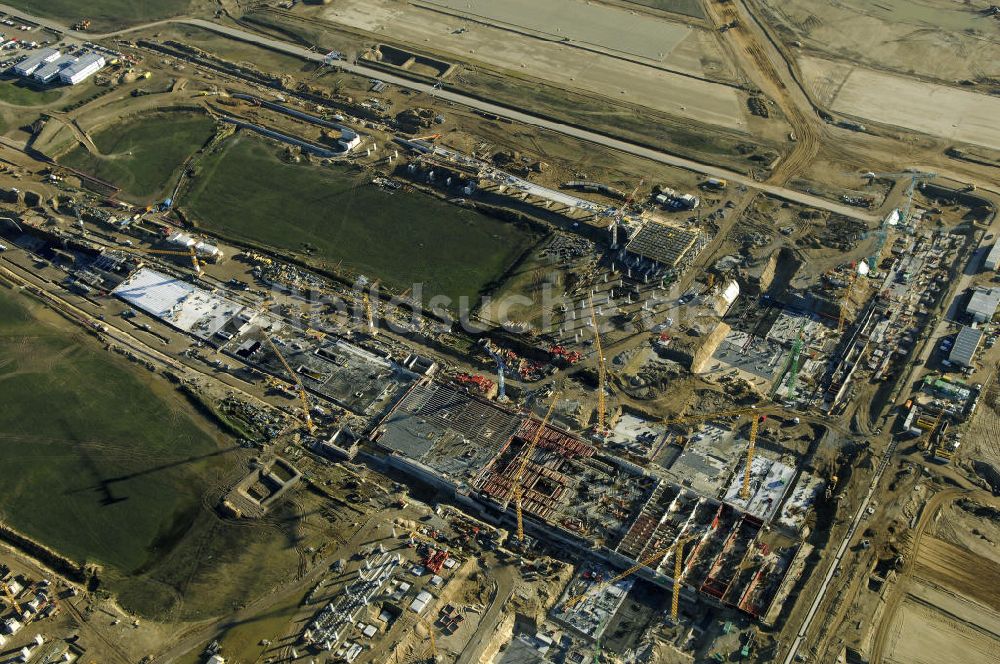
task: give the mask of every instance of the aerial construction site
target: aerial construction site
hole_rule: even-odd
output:
[[[171,0],[155,3],[8,0],[0,5],[0,432],[0,662],[219,664],[441,662],[450,664],[760,662],[993,662],[1000,642],[1000,394],[997,383],[1000,246],[999,10],[987,2],[810,0],[322,0]]]

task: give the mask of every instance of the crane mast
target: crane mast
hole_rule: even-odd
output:
[[[494,348],[488,340],[483,344],[487,352],[496,363],[497,367],[498,385],[498,390],[497,401],[506,401],[505,384],[505,373],[506,367],[502,357],[498,351]]]
[[[535,434],[524,451],[519,467],[512,481],[514,495],[516,503],[517,529],[517,534],[519,542],[523,543],[525,538],[523,524],[523,511],[522,507],[523,489],[521,482],[524,473],[529,465],[531,457],[550,419],[556,403],[558,394],[553,396],[548,409]]]
[[[570,610],[585,599],[593,594],[598,594],[611,585],[630,576],[641,569],[658,559],[661,559],[668,554],[674,549],[675,544],[658,550],[654,553],[612,578],[589,588],[587,592],[582,593],[567,600],[563,606],[566,611]]]
[[[671,619],[674,624],[678,623],[680,581],[683,570],[683,548],[686,541],[684,538],[678,538],[675,545],[675,559],[672,594],[671,609]]]
[[[750,486],[752,463],[755,450],[755,444],[759,426],[760,418],[755,415],[752,421],[749,438],[746,463],[744,471],[744,477],[741,489],[741,497],[745,500],[750,499]]]
[[[590,301],[591,318],[594,329],[595,341],[595,347],[597,352],[598,368],[598,398],[597,413],[598,417],[597,426],[597,432],[601,437],[606,436],[606,369],[605,360],[600,335],[598,321],[591,297]]]
[[[296,385],[301,402],[303,406],[303,420],[309,433],[314,433],[316,428],[312,420],[310,413],[310,407],[307,394],[303,385],[296,372],[294,372],[274,342],[268,334],[264,336],[272,350],[278,358],[284,368]]]
[[[201,276],[203,271],[200,261],[198,259],[196,251],[193,246],[188,248],[188,251],[168,250],[163,250],[139,248],[134,248],[135,251],[146,254],[185,256],[189,256],[192,262],[193,268],[197,275]]]

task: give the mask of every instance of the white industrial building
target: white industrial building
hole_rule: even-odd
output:
[[[85,80],[103,68],[106,64],[105,56],[93,51],[87,51],[78,56],[74,55],[64,55],[56,49],[46,48],[28,57],[13,68],[14,73],[23,77],[31,77],[43,84],[47,84],[57,79],[65,84],[75,85]]]
[[[71,85],[76,85],[89,77],[104,67],[106,63],[105,58],[101,55],[95,52],[87,52],[72,63],[60,71],[59,75],[61,82]]]
[[[220,262],[224,256],[223,252],[216,246],[202,241],[198,241],[189,235],[178,231],[167,237],[166,240],[169,244],[182,248],[189,249],[193,247],[195,251],[200,258],[206,258],[214,262]]]
[[[76,61],[76,57],[71,55],[64,55],[38,68],[33,72],[32,77],[36,80],[42,83],[48,83],[55,79],[64,68]]]
[[[979,348],[980,343],[983,337],[983,330],[966,326],[963,326],[956,337],[954,345],[951,350],[948,358],[951,363],[964,367],[972,367],[975,355]]]
[[[991,320],[1000,306],[1000,288],[992,288],[976,287],[965,310],[976,323],[984,323]]]
[[[341,136],[337,144],[345,151],[350,151],[360,144],[361,140],[360,136],[357,133],[346,127],[341,130]]]
[[[174,278],[147,268],[140,268],[113,290],[112,294],[134,307],[147,313],[182,331],[187,332],[203,340],[209,339],[247,309],[238,303],[216,295],[180,279]]]
[[[997,270],[998,266],[1000,266],[1000,242],[996,242],[993,246],[984,260],[984,269],[992,271]]]
[[[13,72],[17,75],[23,77],[31,76],[39,67],[57,60],[62,55],[59,50],[52,48],[45,48],[27,57],[22,61],[13,67]]]

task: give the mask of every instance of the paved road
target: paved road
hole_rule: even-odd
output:
[[[829,211],[867,222],[881,221],[877,216],[859,209],[779,186],[758,182],[740,173],[702,163],[531,114],[471,97],[455,91],[434,88],[433,86],[362,65],[339,60],[337,66],[356,75],[373,78],[498,116],[551,131],[661,163],[720,178],[764,192],[782,199]],[[0,11],[11,13],[55,31],[83,40],[93,40],[107,38],[168,23],[180,23],[195,26],[232,38],[312,61],[323,62],[324,55],[297,45],[263,36],[237,28],[202,19],[182,18],[160,21],[112,33],[100,34],[82,33],[68,29],[57,22],[30,15],[0,3]]]

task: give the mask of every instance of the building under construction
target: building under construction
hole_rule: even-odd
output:
[[[526,531],[536,537],[601,558],[608,564],[625,570],[641,560],[649,561],[636,575],[665,588],[673,587],[673,563],[668,550],[680,538],[686,542],[681,582],[708,601],[738,609],[753,617],[766,614],[798,546],[773,551],[759,539],[765,520],[729,501],[703,495],[601,451],[572,434],[439,383],[424,381],[413,386],[395,408],[374,427],[371,437],[387,465],[452,494],[457,501],[486,520],[514,522],[515,483],[520,486]],[[769,515],[778,509],[783,492],[779,492]]]

